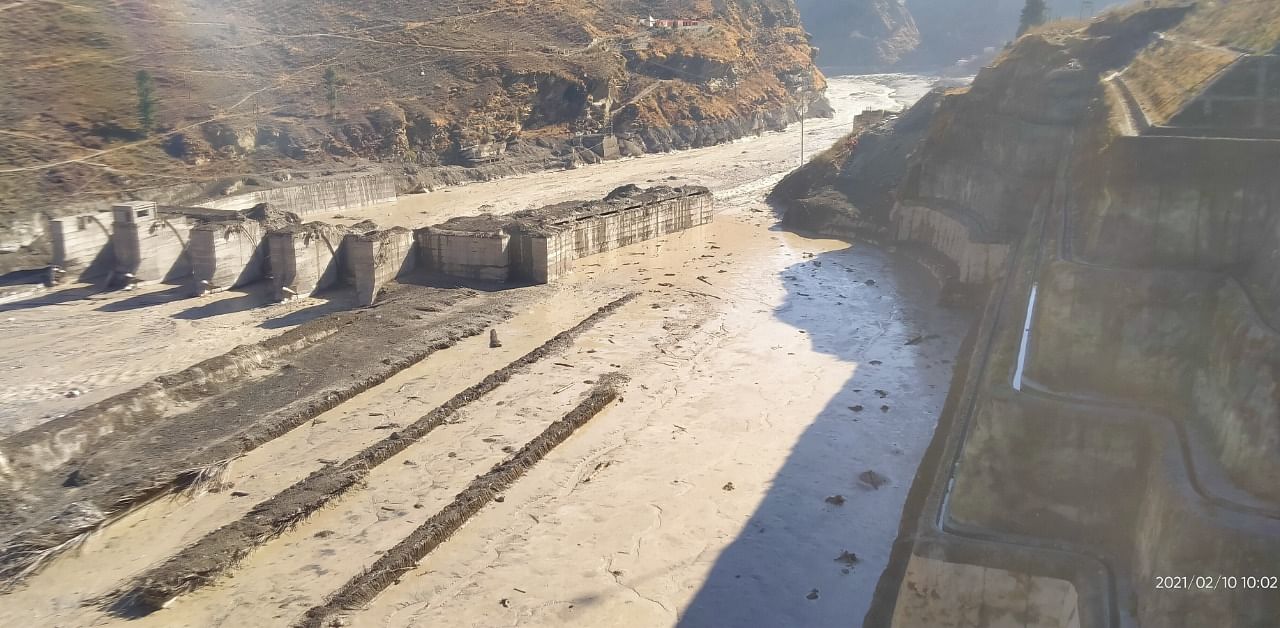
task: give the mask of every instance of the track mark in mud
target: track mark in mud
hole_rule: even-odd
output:
[[[505,490],[551,451],[618,397],[619,388],[626,378],[620,372],[601,376],[582,402],[561,419],[552,424],[508,459],[496,465],[487,473],[478,477],[448,505],[429,519],[409,536],[383,555],[370,567],[350,580],[323,604],[310,609],[296,625],[305,628],[318,628],[327,624],[329,619],[347,609],[357,608],[365,604],[407,572],[415,568],[420,560],[444,542],[468,520]]]
[[[211,583],[234,568],[254,549],[278,537],[367,478],[372,469],[419,441],[436,428],[452,420],[459,411],[493,391],[529,366],[566,348],[577,337],[635,298],[636,294],[629,294],[607,304],[574,326],[456,395],[402,430],[395,431],[340,464],[326,466],[253,508],[240,519],[211,532],[155,568],[137,577],[129,584],[101,600],[108,612],[120,616],[142,616],[159,610],[178,596]],[[603,388],[613,391],[615,378],[600,378],[592,394]],[[527,451],[527,444],[513,460]]]

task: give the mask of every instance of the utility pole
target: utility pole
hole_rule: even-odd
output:
[[[1080,19],[1090,18],[1094,15],[1095,7],[1093,0],[1081,0]]]
[[[805,162],[805,119],[803,111],[800,115],[800,165],[803,166]]]

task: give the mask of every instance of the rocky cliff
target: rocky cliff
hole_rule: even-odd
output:
[[[818,62],[829,71],[847,74],[877,71],[895,66],[914,52],[921,43],[920,33],[910,11],[902,0],[796,0],[804,22],[820,51]]]
[[[797,0],[806,26],[820,50],[818,64],[830,73],[852,73],[915,70],[970,72],[967,65],[956,67],[957,62],[988,58],[1015,38],[1025,0]],[[1109,7],[1124,4],[1126,0],[1093,0],[1090,5],[1078,0],[1048,0],[1050,17],[1066,19],[1087,18]]]
[[[6,246],[40,231],[32,216],[131,196],[183,203],[199,196],[379,165],[400,175],[403,188],[596,160],[601,134],[616,133],[623,155],[709,144],[825,111],[824,79],[812,63],[813,51],[791,0],[577,0],[423,3],[386,0],[355,4],[308,0],[128,0],[84,5],[15,2],[0,13],[0,120],[0,207]],[[150,134],[141,126],[135,74],[141,70],[150,74],[155,114]]]
[[[1166,4],[1115,11],[1088,24],[1051,26],[1024,37],[965,89],[948,90],[913,148],[891,200],[877,194],[880,174],[859,174],[857,147],[810,196],[842,197],[856,202],[796,203],[794,222],[812,228],[877,236],[939,259],[950,280],[989,295],[909,507],[904,532],[866,626],[916,627],[973,612],[978,617],[1038,617],[1038,625],[1250,628],[1268,625],[1280,614],[1280,588],[1238,588],[1242,574],[1270,572],[1280,552],[1280,372],[1279,185],[1268,169],[1280,159],[1280,121],[1264,76],[1280,66],[1280,5],[1266,0]],[[898,119],[878,132],[910,144],[920,128]],[[1162,575],[1235,573],[1237,580],[1164,581]],[[976,577],[988,585],[981,593],[970,586]],[[870,151],[884,143],[872,134]],[[998,581],[1010,587],[991,595]]]

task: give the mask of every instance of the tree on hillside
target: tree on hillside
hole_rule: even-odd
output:
[[[338,80],[336,72],[332,67],[327,67],[324,73],[325,96],[329,111],[329,115],[333,117],[337,104],[337,90]]]
[[[155,98],[153,78],[146,70],[139,70],[135,75],[139,124],[143,135],[149,135],[154,127],[156,102]]]
[[[1048,21],[1048,8],[1046,0],[1027,0],[1022,11],[1018,33],[1019,37],[1029,30]]]

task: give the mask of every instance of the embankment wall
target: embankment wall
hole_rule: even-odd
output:
[[[984,233],[971,217],[966,217],[963,213],[913,204],[898,204],[891,214],[892,232],[896,240],[922,243],[940,253],[955,264],[958,280],[964,283],[985,283],[999,276],[1003,271],[1009,252],[1009,245],[998,241],[990,235]]]
[[[348,178],[317,181],[294,186],[266,189],[229,197],[200,202],[198,206],[216,209],[237,210],[248,209],[260,203],[268,203],[272,208],[304,216],[309,214],[328,213],[360,208],[384,202],[394,201],[397,197],[394,178],[387,175],[368,175]]]
[[[1075,392],[1152,408],[1190,422],[1197,436],[1206,435],[1217,460],[1234,483],[1262,499],[1280,503],[1280,486],[1270,479],[1280,476],[1280,335],[1263,320],[1241,284],[1221,274],[1190,271],[1146,271],[1100,268],[1055,261],[1042,275],[1026,369],[1027,377],[1053,390]]]
[[[1275,217],[1280,214],[1280,178],[1274,175],[1275,164],[1280,162],[1280,141],[1218,138],[1134,137],[1116,137],[1103,156],[1082,154],[1082,170],[1078,173],[1073,206],[1072,251],[1081,260],[1099,264],[1143,268],[1187,268],[1222,271],[1253,263],[1259,256],[1274,252],[1276,241]]]

